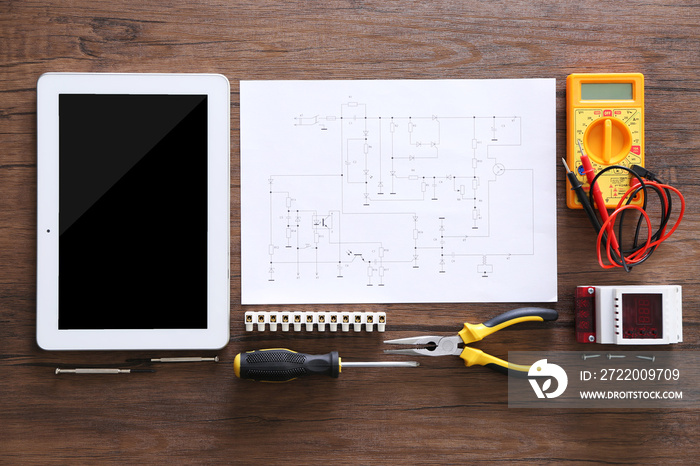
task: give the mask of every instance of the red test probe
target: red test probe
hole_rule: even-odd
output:
[[[609,215],[602,196],[602,193],[597,183],[594,183],[595,173],[589,158],[582,148],[581,141],[577,139],[580,152],[582,165],[588,182],[593,195],[595,207],[597,208],[603,223],[607,222]],[[606,228],[606,232],[615,251],[619,251],[619,245],[615,236],[611,224]]]

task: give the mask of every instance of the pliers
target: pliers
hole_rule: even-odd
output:
[[[520,322],[531,321],[555,321],[558,317],[557,310],[541,308],[526,307],[511,310],[480,324],[465,323],[463,329],[455,336],[420,336],[384,341],[388,344],[421,345],[425,347],[407,349],[385,350],[384,353],[426,356],[436,356],[457,355],[464,360],[466,366],[479,365],[485,366],[503,373],[519,376],[527,375],[530,366],[513,364],[466,345],[479,340],[506,327]]]

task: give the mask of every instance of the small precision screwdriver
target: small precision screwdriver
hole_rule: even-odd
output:
[[[138,359],[127,359],[126,362],[135,363],[135,362],[146,363],[152,363],[156,362],[163,363],[175,363],[198,362],[219,362],[219,357],[215,356],[213,357],[166,357],[160,358]]]
[[[283,382],[292,380],[302,376],[313,375],[325,375],[336,378],[340,375],[341,367],[416,367],[420,364],[415,361],[348,362],[341,363],[341,358],[336,350],[326,354],[316,355],[295,352],[287,349],[265,349],[240,353],[234,359],[234,371],[236,376],[242,379],[250,379],[258,381]]]
[[[83,368],[69,369],[55,368],[55,375],[66,374],[118,374],[141,373],[152,373],[156,371],[149,369],[129,369],[107,368]]]

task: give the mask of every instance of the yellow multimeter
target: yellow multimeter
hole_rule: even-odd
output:
[[[589,188],[587,179],[582,166],[579,141],[589,158],[595,172],[612,165],[628,166],[635,165],[644,166],[644,76],[639,73],[602,73],[600,74],[571,74],[567,78],[567,164],[583,184],[585,190]],[[596,183],[601,190],[606,207],[615,208],[630,186],[631,175],[624,170],[614,169],[603,174]],[[569,208],[576,209],[582,207],[567,179],[567,204]]]

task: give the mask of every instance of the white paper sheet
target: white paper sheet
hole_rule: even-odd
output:
[[[241,156],[242,304],[444,302],[552,302],[557,300],[556,224],[555,79],[528,79],[522,80],[282,81],[241,81]]]

